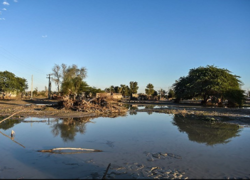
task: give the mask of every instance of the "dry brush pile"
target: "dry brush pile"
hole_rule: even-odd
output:
[[[86,100],[76,100],[70,99],[66,97],[63,97],[63,100],[58,103],[59,107],[63,108],[67,110],[72,110],[82,112],[104,113],[116,113],[125,112],[128,110],[120,104],[118,103],[113,103],[107,99],[105,98],[95,98],[88,101]]]

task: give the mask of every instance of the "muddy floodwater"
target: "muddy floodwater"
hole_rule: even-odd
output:
[[[87,118],[69,118],[65,119],[55,118],[40,118],[30,117],[23,120],[10,120],[6,121],[0,125],[0,179],[10,178],[14,179],[25,178],[41,179],[42,178],[101,179],[109,163],[112,163],[106,176],[107,179],[132,178],[147,178],[151,179],[156,178],[162,179],[167,178],[185,179],[200,178],[243,178],[250,179],[250,127],[245,127],[241,128],[237,125],[218,122],[213,122],[196,119],[190,119],[174,115],[155,113],[139,112],[135,114],[129,113],[125,116],[119,116],[115,118],[101,117],[93,119]],[[45,150],[64,147],[97,149],[103,152],[59,151],[53,153],[47,152],[38,152],[38,150]],[[15,133],[15,137],[10,138],[12,129]]]

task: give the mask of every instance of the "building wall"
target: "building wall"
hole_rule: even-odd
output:
[[[113,93],[111,96],[111,93],[96,93],[96,98],[101,97],[105,97],[103,98],[107,97],[106,98],[121,99],[123,97],[121,93]]]

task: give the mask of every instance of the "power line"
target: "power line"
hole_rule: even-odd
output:
[[[2,53],[6,53],[4,54],[2,55],[4,56],[8,59],[12,61],[14,61],[23,66],[24,65],[19,62],[22,62],[19,57],[18,57],[12,53],[1,46],[0,47],[0,51],[1,49]],[[43,72],[46,73],[44,71],[31,64],[27,64],[26,62],[25,66],[26,64],[29,68],[31,66],[35,69],[40,70],[38,71]],[[8,57],[6,57],[6,54],[9,56],[12,56],[12,59],[11,59]]]
[[[15,55],[1,46],[0,47],[0,55],[9,60],[13,62],[14,60],[15,62],[15,63],[19,64],[22,69],[26,68],[24,67],[30,68],[30,66],[34,67],[32,68],[38,70],[39,72],[43,72],[44,74],[46,73],[42,70],[36,67],[31,64],[24,63],[20,63],[23,62]],[[25,74],[26,76],[30,76],[30,74],[26,73],[28,71],[24,70],[21,72],[17,70],[14,71],[17,72],[21,74]],[[39,77],[38,75],[38,79],[41,80],[43,80],[40,75]],[[32,89],[33,87],[33,81],[32,83]]]

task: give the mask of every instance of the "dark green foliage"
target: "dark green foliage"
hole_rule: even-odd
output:
[[[130,94],[130,88],[127,86],[123,84],[119,85],[121,86],[121,92],[123,96],[129,96]]]
[[[244,94],[244,91],[239,89],[231,89],[227,90],[224,94],[224,96],[228,101],[228,105],[229,107],[242,106],[245,98],[243,92]]]
[[[117,86],[110,86],[109,88],[105,88],[105,92],[110,93],[110,92],[115,93],[120,93],[124,96],[128,96],[132,97],[132,96],[133,93],[137,93],[137,91],[139,87],[138,88],[138,83],[136,82],[131,81],[130,83],[130,87],[126,85],[122,84],[119,86],[121,87]]]
[[[115,91],[114,87],[115,88],[113,85],[108,88],[105,88],[105,92],[110,93],[114,93]]]
[[[33,90],[33,96],[35,96],[33,97],[38,96],[38,88],[35,88],[34,92]]]
[[[154,87],[150,82],[146,87],[145,92],[147,95],[152,96],[154,93],[155,92]]]
[[[28,87],[26,79],[14,76],[16,75],[12,73],[7,71],[3,71],[5,72],[0,72],[0,91],[4,91],[2,92],[9,91],[14,91],[21,92],[25,91]]]
[[[121,93],[122,89],[121,87],[117,86],[114,87],[114,92],[117,93]]]
[[[61,89],[64,94],[70,94],[74,93],[78,94],[85,91],[86,90],[88,86],[86,82],[82,80],[87,76],[87,72],[86,68],[82,67],[83,68],[78,68],[77,65],[68,66],[68,68],[66,65],[62,64],[62,75],[63,81],[62,79]]]
[[[156,92],[155,90],[152,96],[155,96],[153,97],[158,96],[157,90]]]
[[[175,94],[177,100],[182,99],[187,99],[200,96],[203,97],[203,103],[206,103],[208,98],[214,96],[221,98],[229,98],[234,103],[242,102],[243,92],[240,87],[241,81],[237,78],[241,77],[234,75],[233,76],[229,70],[225,69],[218,68],[214,66],[208,66],[206,67],[199,67],[195,69],[191,69],[187,77],[182,77],[177,81],[173,84]],[[231,96],[233,92],[237,92],[237,95]]]
[[[168,98],[174,98],[175,96],[174,90],[172,89],[170,89],[168,93]]]
[[[138,83],[136,82],[131,81],[130,84],[130,92],[132,97],[132,94],[136,94],[139,87],[138,88]]]
[[[86,95],[90,95],[91,93],[92,97],[95,97],[96,95],[96,93],[101,93],[106,92],[100,89],[101,88],[91,87],[87,87],[85,91],[83,92],[86,92]]]
[[[7,130],[15,126],[15,124],[18,124],[22,122],[20,121],[22,120],[13,119],[5,121],[0,124],[0,129]],[[0,122],[3,118],[4,120],[4,117],[0,117]]]

